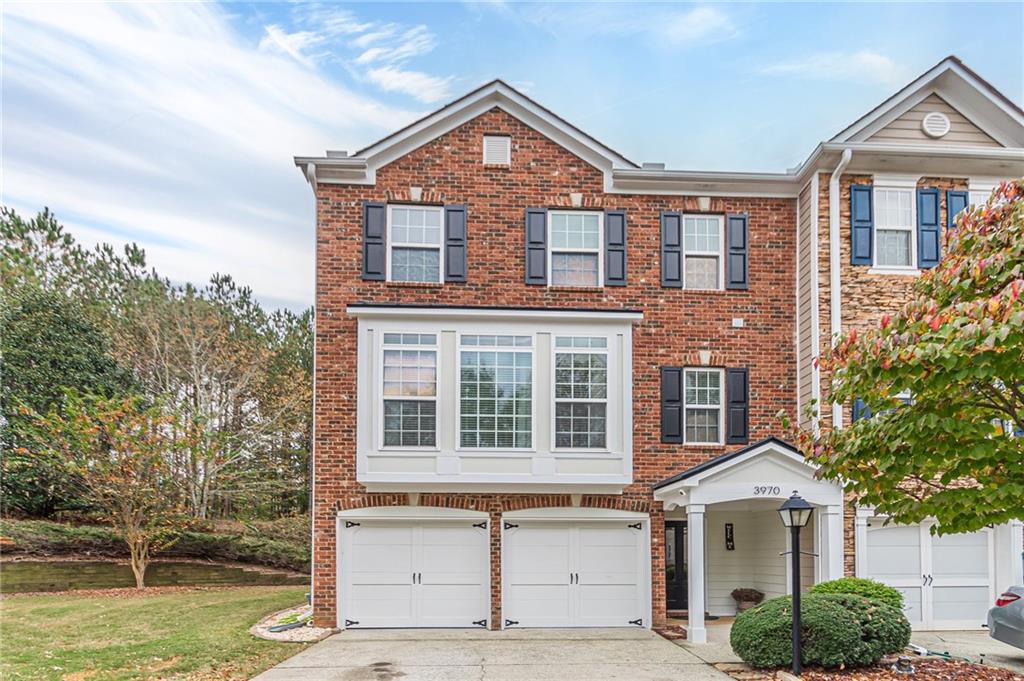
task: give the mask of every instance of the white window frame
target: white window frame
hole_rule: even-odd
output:
[[[684,367],[682,387],[683,397],[682,422],[683,444],[693,446],[719,446],[724,445],[725,431],[726,392],[725,375],[724,369],[711,367]],[[690,441],[687,437],[687,412],[688,408],[701,409],[712,409],[712,405],[688,404],[686,397],[687,375],[693,373],[717,373],[719,377],[719,420],[718,433],[719,437],[717,441]]]
[[[377,402],[379,413],[377,432],[377,443],[379,451],[422,451],[433,452],[440,451],[442,412],[441,386],[442,385],[440,335],[434,331],[402,330],[382,332],[378,345],[377,370],[378,378],[376,382]],[[384,394],[385,372],[384,356],[385,350],[432,350],[435,354],[435,395],[431,397],[421,396],[390,396]],[[433,401],[435,405],[435,413],[434,446],[385,445],[385,404],[387,400],[396,401]],[[384,342],[384,333],[435,335],[435,345],[413,344],[388,344]]]
[[[479,452],[537,452],[537,425],[536,421],[537,389],[537,333],[506,333],[457,331],[456,335],[455,362],[455,408],[456,414],[454,440],[454,449],[458,451]],[[498,351],[529,352],[531,356],[531,398],[530,403],[531,443],[530,447],[469,447],[461,445],[461,404],[462,400],[461,363],[461,352],[466,349],[480,349],[482,348]],[[530,346],[464,346],[462,337],[467,336],[529,336],[531,340]]]
[[[439,255],[438,281],[423,282],[400,280],[395,283],[416,284],[443,284],[445,268],[444,257],[444,206],[409,204],[387,204],[386,243],[386,281],[391,282],[395,281],[392,274],[392,253],[394,247],[410,249],[429,250],[437,250]],[[392,229],[393,221],[392,217],[395,208],[402,209],[414,209],[439,213],[439,240],[437,246],[419,243],[395,242]]]
[[[724,290],[725,268],[725,224],[724,215],[714,215],[689,213],[681,215],[681,239],[682,261],[681,275],[683,288],[696,291],[709,291]],[[702,251],[698,250],[688,251],[686,247],[686,218],[697,219],[715,219],[718,223],[719,245],[718,251]],[[718,263],[717,286],[712,288],[706,287],[688,287],[686,281],[686,260],[689,255],[696,257],[717,257]]]
[[[547,233],[548,237],[547,260],[547,279],[549,287],[564,288],[592,288],[599,289],[604,287],[604,262],[605,234],[604,213],[597,211],[563,210],[549,210],[547,216]],[[555,248],[552,244],[552,238],[553,231],[552,218],[556,215],[596,215],[598,219],[598,245],[597,249],[589,248],[575,248],[561,247]],[[597,254],[597,284],[593,286],[585,286],[561,284],[555,284],[552,279],[553,257],[556,252],[560,254]]]
[[[913,184],[900,182],[876,184],[872,188],[872,206],[873,210],[872,223],[872,262],[871,273],[889,273],[906,274],[919,272],[917,247],[917,182],[914,178]],[[879,226],[879,215],[880,207],[878,191],[894,191],[908,193],[910,198],[910,228],[888,226],[883,228]],[[910,264],[902,266],[896,265],[878,265],[879,231],[910,231]]]
[[[550,448],[552,452],[607,453],[612,451],[609,446],[611,423],[609,388],[611,383],[610,370],[611,356],[609,347],[612,341],[611,337],[600,334],[564,333],[551,335],[550,370]],[[557,355],[561,352],[575,354],[601,354],[605,355],[606,387],[606,398],[556,398],[556,387]],[[605,447],[558,447],[557,442],[557,407],[560,402],[565,403],[592,403],[605,405]],[[559,348],[557,342],[559,338],[605,338],[605,348]]]

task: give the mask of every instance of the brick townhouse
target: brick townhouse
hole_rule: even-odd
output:
[[[838,332],[871,325],[906,299],[915,276],[941,258],[941,234],[957,211],[987,194],[999,179],[1024,174],[1024,111],[952,56],[821,145],[796,169],[778,173],[684,171],[634,162],[501,81],[494,81],[354,154],[295,158],[315,192],[317,206],[313,598],[317,624],[340,627],[648,627],[662,624],[670,611],[687,612],[689,639],[705,641],[705,615],[734,615],[733,588],[754,587],[771,597],[787,593],[786,533],[775,510],[795,489],[815,507],[804,537],[804,586],[848,574],[874,577],[902,589],[915,628],[979,627],[997,590],[1022,579],[1020,522],[968,534],[932,537],[928,526],[884,526],[871,510],[848,505],[841,486],[821,480],[783,436],[778,413],[840,426],[852,419],[851,405],[830,405],[827,380],[813,364]]]

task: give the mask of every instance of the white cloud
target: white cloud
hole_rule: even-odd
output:
[[[369,69],[367,73],[369,80],[385,91],[402,93],[407,94],[427,103],[433,103],[449,98],[451,78],[437,78],[421,72],[404,70],[395,66],[388,65],[376,68]]]
[[[301,306],[312,303],[314,214],[311,193],[290,157],[321,152],[325,148],[355,148],[414,119],[418,113],[391,107],[348,90],[281,50],[254,46],[240,37],[221,8],[207,4],[108,5],[5,3],[4,8],[4,106],[3,203],[29,214],[49,205],[84,243],[137,241],[149,253],[151,265],[174,280],[204,283],[214,271],[231,273],[265,299]],[[283,44],[301,52],[312,44],[289,38]]]
[[[426,54],[432,51],[436,45],[435,37],[423,24],[407,30],[396,36],[394,32],[380,31],[362,36],[354,42],[361,47],[372,45],[356,58],[356,64],[367,64],[377,62],[384,62],[395,63]]]
[[[876,83],[892,87],[904,84],[908,79],[908,74],[905,69],[887,56],[871,50],[861,50],[853,53],[839,52],[825,52],[809,55],[804,58],[767,65],[760,69],[760,73],[790,75],[821,80],[860,81]]]
[[[314,59],[304,53],[305,50],[323,43],[325,38],[321,35],[310,31],[299,31],[288,33],[274,23],[265,27],[266,34],[261,40],[258,46],[260,50],[278,52],[289,56],[307,66],[313,66]]]

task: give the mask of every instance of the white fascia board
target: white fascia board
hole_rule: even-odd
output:
[[[600,322],[630,322],[643,320],[643,313],[639,312],[543,309],[417,307],[404,306],[348,306],[345,314],[358,318],[376,319],[393,318],[420,318],[467,319],[509,319],[514,320],[549,319]]]
[[[621,495],[629,482],[617,483],[585,483],[571,482],[548,483],[514,482],[510,483],[494,482],[434,482],[430,483],[418,482],[368,482],[360,480],[368,493],[420,493],[514,494],[561,495],[575,494],[592,495]]]
[[[617,169],[612,171],[612,182],[608,193],[702,196],[736,196],[794,198],[799,193],[798,178],[795,173],[762,173],[633,169]]]
[[[386,519],[443,520],[487,519],[489,516],[488,512],[453,508],[421,506],[385,506],[381,507],[364,507],[338,511],[336,515],[340,518]]]

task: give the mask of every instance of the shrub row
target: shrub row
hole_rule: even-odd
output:
[[[157,556],[200,558],[218,561],[248,563],[309,573],[310,567],[308,533],[294,536],[306,538],[305,543],[290,541],[265,535],[256,528],[243,528],[242,532],[229,532],[185,531],[174,546]],[[102,557],[124,558],[128,556],[125,544],[109,526],[73,525],[37,520],[18,521],[6,519],[0,521],[0,546],[4,553],[38,556],[56,556],[74,554]]]

